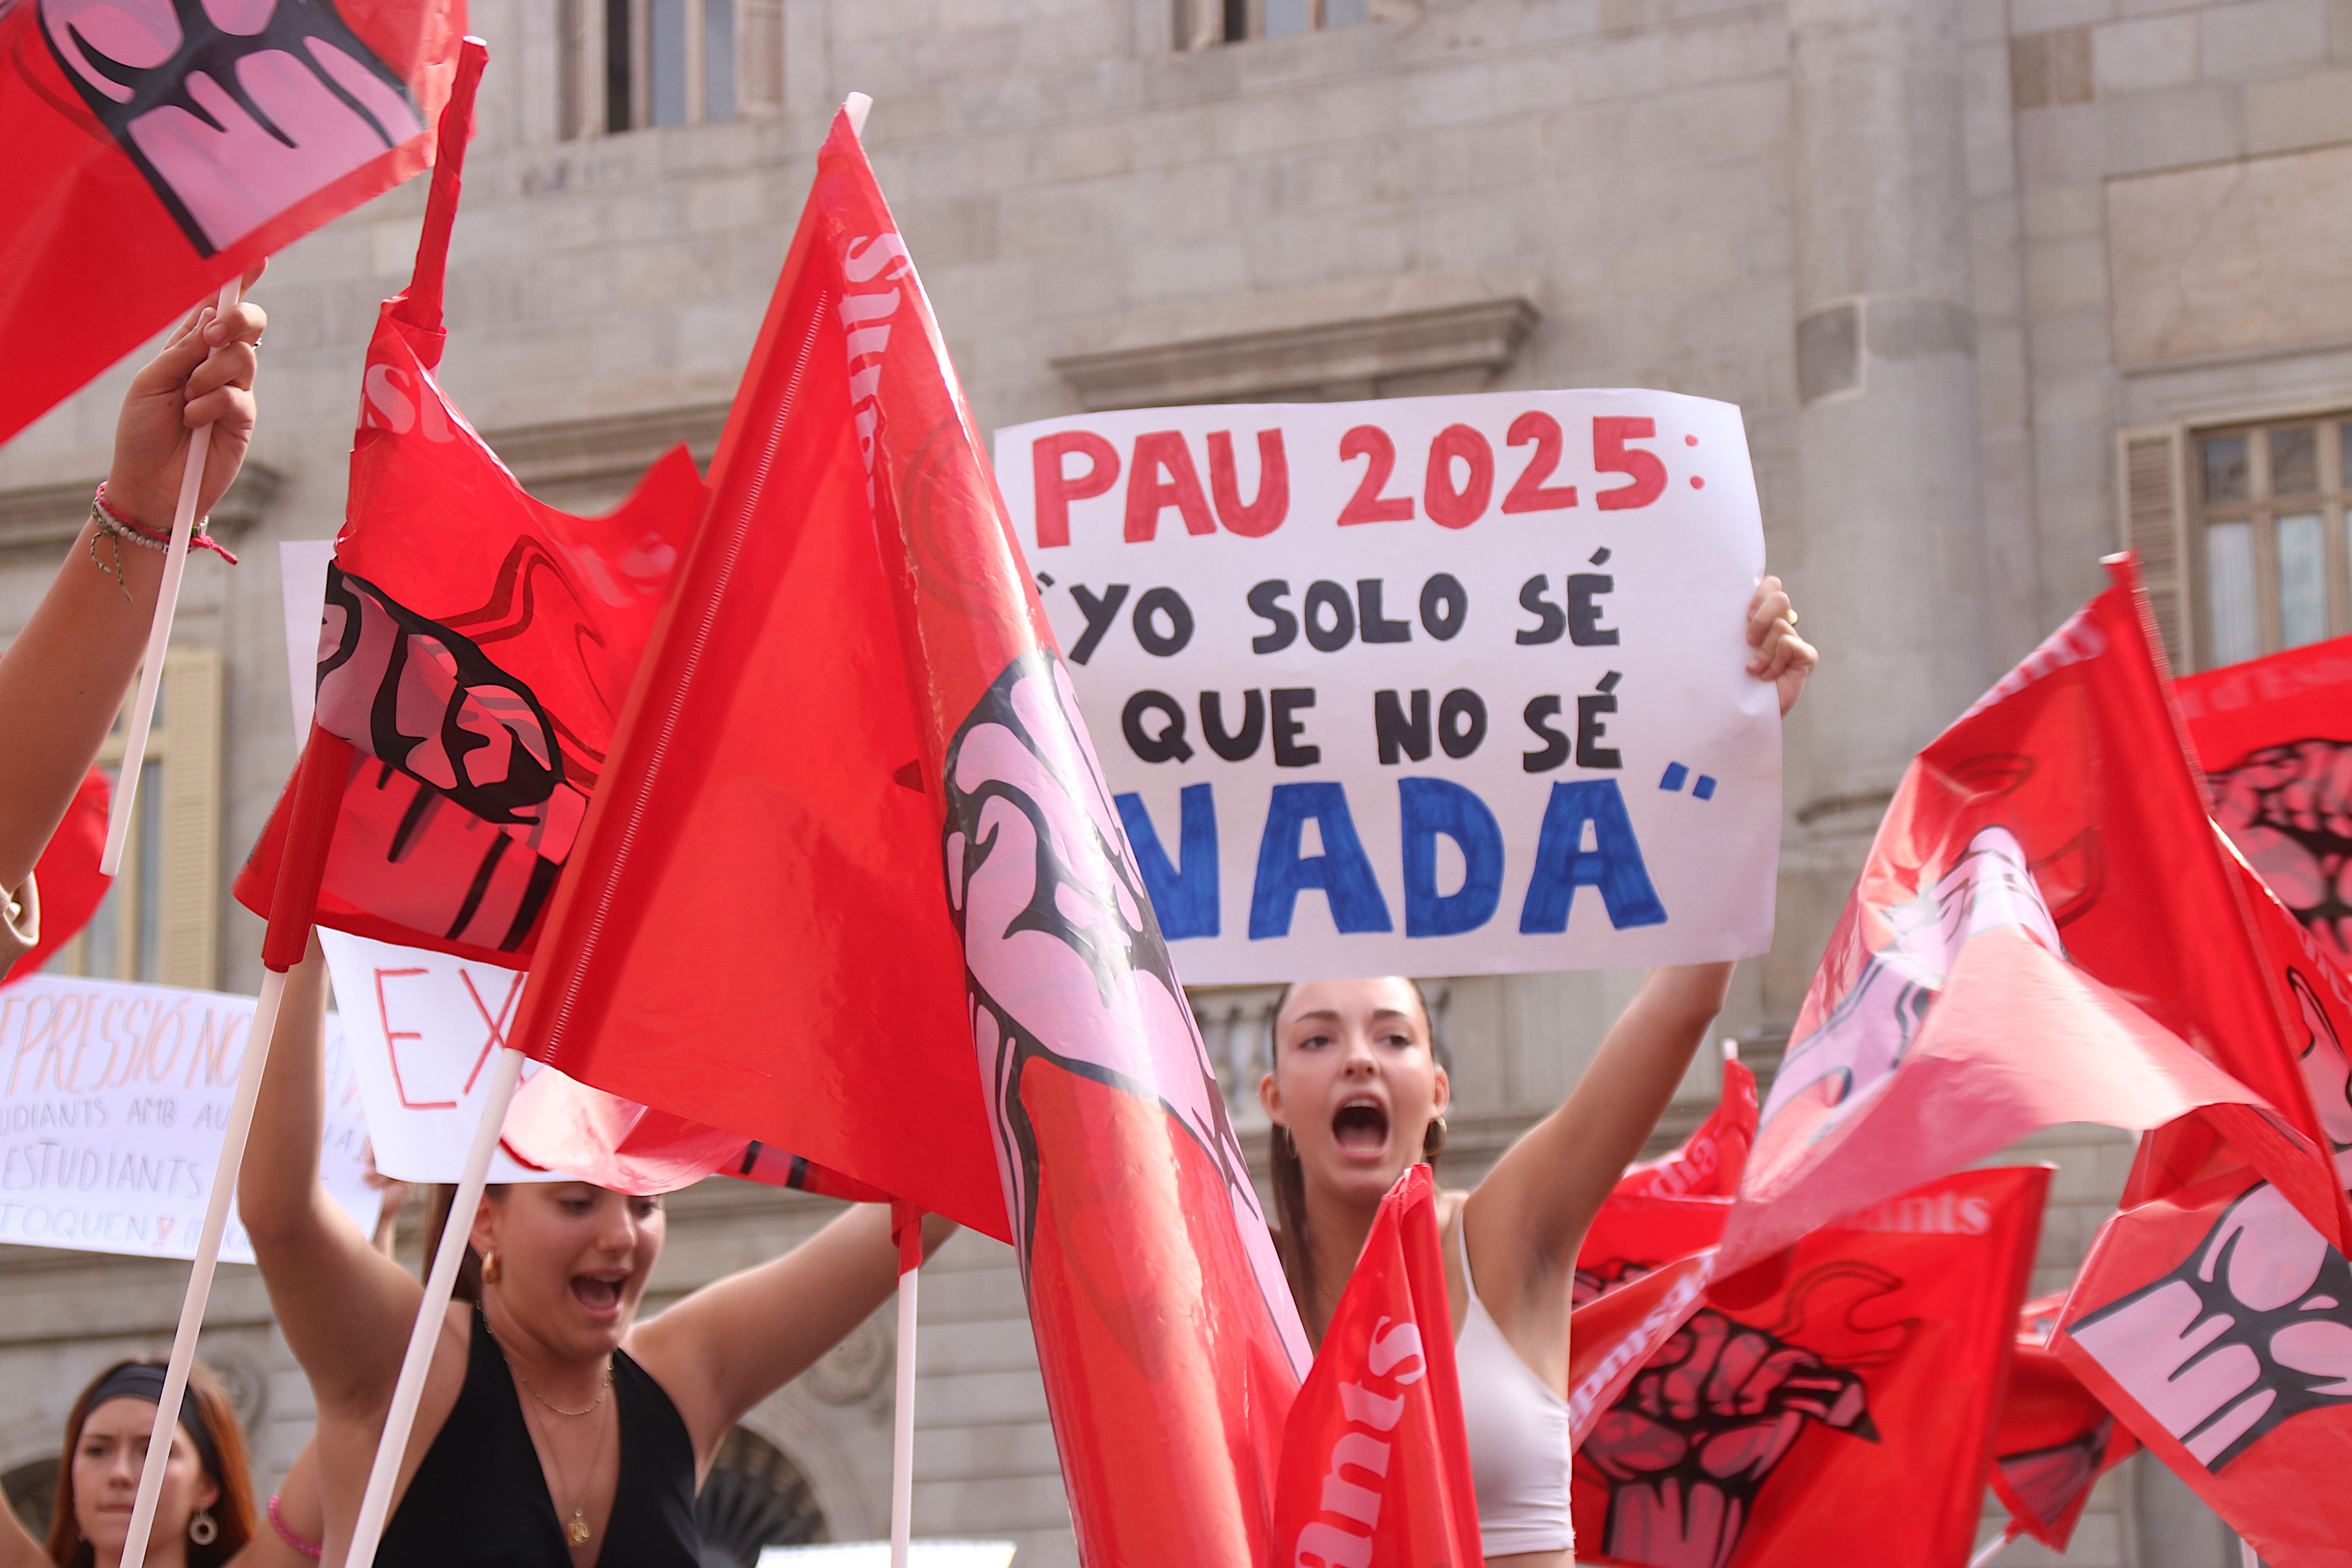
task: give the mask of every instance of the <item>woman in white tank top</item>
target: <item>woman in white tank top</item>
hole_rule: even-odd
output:
[[[1568,1331],[1576,1252],[1592,1216],[1654,1129],[1725,995],[1732,967],[1727,962],[1652,971],[1565,1103],[1522,1136],[1470,1193],[1444,1193],[1440,1206],[1466,1436],[1488,1568],[1566,1568],[1572,1562],[1567,1404]],[[1259,1090],[1274,1126],[1274,1181],[1282,1260],[1308,1332],[1318,1341],[1360,1256],[1381,1198],[1411,1163],[1432,1157],[1444,1143],[1449,1084],[1433,1053],[1426,1003],[1412,980],[1390,978],[1301,983],[1286,990],[1276,1015],[1273,1064]],[[1776,683],[1784,716],[1817,662],[1778,579],[1764,578],[1748,609],[1749,674]]]

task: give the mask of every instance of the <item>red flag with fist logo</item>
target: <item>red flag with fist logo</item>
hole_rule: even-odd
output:
[[[2055,1347],[2070,1370],[2147,1446],[2270,1562],[2352,1565],[2352,1504],[2336,1480],[2352,1448],[2352,1265],[2278,1189],[2194,1127],[2168,1130],[2146,1139],[2123,1211],[2105,1224],[2068,1299]],[[2309,931],[2241,864],[2273,973],[2297,1005],[2293,1050],[2339,1170],[2352,1171],[2352,986]]]
[[[539,943],[515,1039],[540,1058],[611,1095],[745,1135],[1015,1242],[1081,1557],[1095,1563],[1270,1564],[1280,1425],[1310,1356],[1211,1061],[1170,958],[914,265],[845,112],[818,153],[814,183],[711,470],[711,506],[687,555]]]
[[[1869,1563],[1882,1568],[1951,1568],[1969,1557],[1993,1446],[1994,1422],[2030,1270],[2050,1173],[2046,1166],[1969,1171],[1913,1190],[1802,1238],[1778,1270],[1725,1282],[1638,1370],[1579,1447],[1572,1488],[1579,1561],[1671,1568],[1771,1568],[1777,1564]]]
[[[2098,1478],[2140,1449],[2138,1440],[2081,1382],[2050,1346],[2064,1300],[2060,1295],[2030,1301],[2021,1313],[2018,1337],[1998,1422],[1990,1484],[2011,1517],[2007,1538],[2027,1534],[2056,1552],[2065,1552]]]
[[[2147,1131],[2186,1118],[2266,1173],[2326,1235],[2344,1238],[2352,1224],[2292,1047],[2293,999],[2267,965],[2235,864],[2211,826],[2195,765],[2185,752],[2130,558],[2109,562],[2114,582],[1919,754],[1905,776],[1801,1009],[1769,1098],[1723,1245],[1723,1268],[1744,1268],[1835,1215],[1985,1156],[2041,1127],[2078,1120]]]
[[[0,381],[0,442],[260,258],[432,164],[435,119],[449,91],[465,21],[464,0],[247,0],[236,5],[166,0],[21,0],[0,10],[0,205],[9,219],[0,230],[0,340],[10,346],[10,374]]]
[[[1433,1179],[1428,1166],[1415,1163],[1384,1198],[1350,1279],[1326,1331],[1318,1356],[1285,1423],[1275,1520],[1275,1563],[1303,1568],[1477,1568],[1483,1561],[1460,1400]]]
[[[322,616],[313,743],[348,751],[347,778],[317,908],[318,924],[514,968],[523,967],[603,769],[620,708],[705,495],[683,447],[661,458],[622,508],[603,517],[573,517],[532,499],[444,394],[435,375],[444,343],[442,282],[480,48],[473,45],[449,110],[448,153],[436,174],[410,288],[383,305],[365,363],[344,527],[337,538]],[[234,890],[242,903],[268,914],[294,794],[291,783]]]
[[[2295,648],[2258,659],[2181,678],[2174,688],[2188,730],[2208,778],[2216,819],[2273,890],[2339,964],[2352,964],[2352,636]]]

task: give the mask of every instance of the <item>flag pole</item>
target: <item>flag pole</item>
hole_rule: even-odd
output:
[[[117,876],[126,843],[143,758],[193,531],[213,429],[209,422],[191,432],[165,561],[135,699],[130,715],[122,764],[111,797],[107,837],[100,869],[107,877]],[[234,277],[220,288],[215,301],[216,315],[224,315],[241,301],[241,280]]]
[[[1970,1559],[1968,1568],[1983,1568],[2015,1538],[2015,1531],[2005,1529],[1990,1539]]]
[[[507,1110],[516,1091],[524,1058],[519,1050],[504,1047],[473,1136],[460,1182],[438,1244],[367,1481],[344,1568],[371,1568],[390,1511],[391,1496],[408,1442],[435,1348],[445,1320]]]
[[[908,1568],[911,1547],[911,1506],[917,1354],[917,1307],[919,1268],[922,1258],[922,1212],[909,1205],[893,1202],[894,1235],[898,1253],[898,1333],[891,1500],[891,1568]]]
[[[294,797],[263,950],[265,973],[234,1095],[151,1436],[122,1555],[124,1563],[143,1564],[184,1392],[266,1066],[280,1012],[289,971],[305,955],[333,823],[339,814],[352,751],[349,744],[314,731],[298,767]],[[159,623],[168,634],[168,615],[159,611]]]
[[[124,1563],[143,1563],[206,1305],[228,1211],[257,1098],[257,1092],[288,978],[284,971],[266,970],[244,1057],[238,1071],[232,1105],[166,1372],[165,1380],[141,1476],[122,1557]]]

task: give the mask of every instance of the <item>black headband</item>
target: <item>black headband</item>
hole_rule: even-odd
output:
[[[166,1367],[150,1363],[128,1362],[112,1368],[90,1389],[84,1406],[85,1417],[104,1404],[119,1398],[131,1397],[161,1405],[166,1376]],[[223,1477],[217,1447],[197,1403],[184,1394],[178,1420],[186,1429],[205,1468],[216,1480]]]

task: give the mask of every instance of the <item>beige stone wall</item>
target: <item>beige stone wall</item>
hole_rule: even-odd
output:
[[[1342,32],[1177,53],[1167,0],[786,0],[780,113],[726,124],[560,142],[551,9],[540,0],[476,0],[472,22],[494,50],[450,271],[447,386],[530,484],[566,506],[604,505],[669,440],[708,452],[776,271],[832,109],[851,88],[876,95],[869,144],[984,427],[1077,409],[1094,387],[1168,385],[1325,395],[1497,386],[1644,384],[1738,401],[1751,432],[1770,549],[1805,603],[1808,563],[1793,337],[1796,192],[1788,9],[1743,0],[1434,0]],[[2340,284],[2352,141],[2352,0],[1959,0],[1965,198],[1986,558],[1968,563],[1995,668],[2015,658],[2099,585],[2096,560],[2116,539],[2116,429],[2231,410],[2352,405],[2352,324]],[[177,636],[228,658],[223,883],[257,832],[290,763],[273,543],[337,527],[359,355],[379,300],[404,282],[423,208],[418,183],[289,247],[259,292],[272,311],[256,458],[282,481],[237,540],[246,566],[194,565]],[[925,1530],[1015,1534],[1029,1565],[1074,1560],[1016,1277],[1005,1248],[968,1237],[952,1244],[928,1288],[918,1513]],[[1633,982],[1599,974],[1441,982],[1460,1104],[1459,1180],[1570,1088]],[[0,1462],[35,1454],[75,1386],[121,1344],[161,1345],[172,1270],[26,1253],[0,1260],[0,1372],[24,1396],[0,1409]],[[0,451],[0,634],[23,623],[75,521],[67,489],[103,472],[121,367]],[[1719,1032],[1769,1042],[1787,1026],[1875,807],[1835,803],[1790,825],[1781,936],[1770,963],[1745,966]],[[843,1528],[880,1529],[887,1383],[840,1402],[793,1390],[753,1423],[803,1465]],[[816,1222],[817,1208],[728,1192],[680,1200],[665,1291],[768,1253]],[[2220,1563],[2158,1479],[2109,1482],[2072,1562]],[[2037,1283],[2061,1282],[2120,1183],[2121,1144],[2069,1129],[2027,1149],[2062,1166]],[[265,1457],[290,1458],[309,1407],[251,1281],[228,1272],[215,1337],[263,1371]],[[1245,1121],[1260,994],[1202,999]],[[220,984],[255,986],[257,923],[223,907]],[[1713,1090],[1703,1064],[1674,1121],[1694,1121]],[[59,512],[49,534],[20,527],[17,502]],[[1877,658],[1827,625],[1831,658]],[[1906,733],[1949,715],[1886,713]]]

